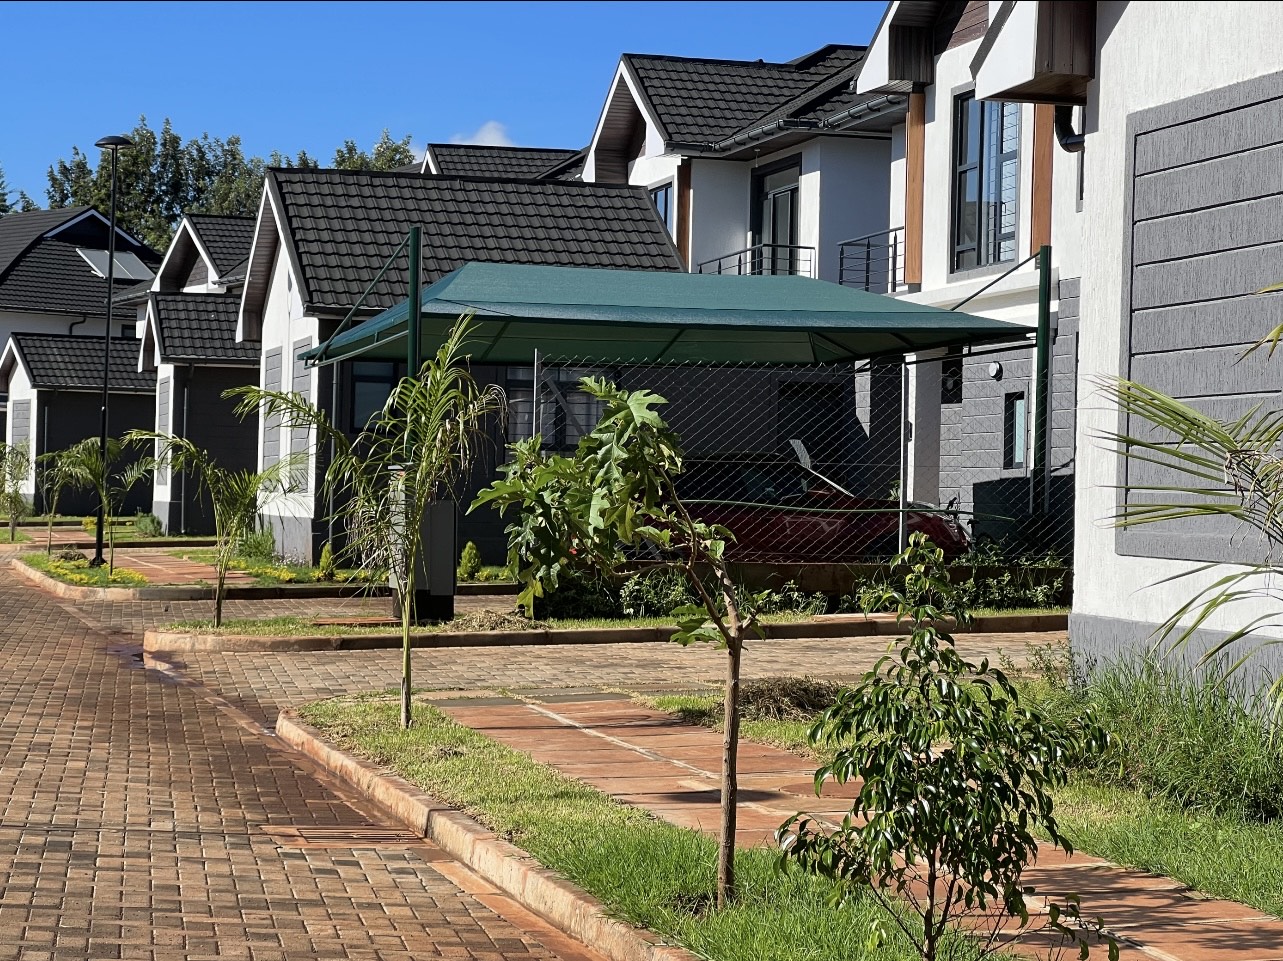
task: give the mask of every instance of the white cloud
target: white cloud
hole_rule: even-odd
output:
[[[455,134],[450,139],[450,143],[494,146],[516,146],[508,135],[506,125],[496,120],[489,120],[484,123],[474,132],[470,134]]]

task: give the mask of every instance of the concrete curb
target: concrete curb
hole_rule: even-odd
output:
[[[214,652],[277,652],[354,651],[401,647],[399,632],[340,635],[291,635],[273,636],[200,634],[149,629],[144,632],[144,650],[147,654]],[[677,627],[673,626],[626,628],[586,628],[480,632],[437,632],[412,635],[411,646],[416,649],[555,645],[575,645],[668,642]],[[890,637],[902,635],[905,631],[889,616],[877,615],[870,617],[835,616],[797,622],[764,625],[767,640],[816,639],[844,639],[879,636]],[[967,633],[1034,633],[1066,630],[1066,614],[1041,614],[1037,615],[1005,615],[977,618]]]
[[[682,948],[661,943],[655,934],[609,918],[599,901],[540,864],[530,854],[505,841],[466,815],[445,805],[398,776],[385,773],[374,765],[334,748],[323,740],[320,732],[299,719],[292,711],[284,710],[276,723],[276,736],[379,805],[415,833],[430,840],[493,885],[570,936],[604,955],[610,961],[699,961],[695,955]]]

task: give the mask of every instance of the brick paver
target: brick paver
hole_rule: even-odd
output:
[[[451,717],[632,805],[640,806],[675,824],[716,835],[719,827],[721,735],[621,698],[567,700],[556,696],[513,704],[446,702],[441,706]],[[1242,904],[1189,896],[1183,885],[1168,878],[1120,869],[1098,858],[1046,848],[1024,877],[1042,896],[1060,900],[1067,894],[1080,894],[1084,917],[1100,917],[1125,947],[1127,961],[1276,961],[1283,958],[1283,922]],[[783,750],[756,744],[740,745],[741,799],[738,806],[737,842],[746,845],[774,845],[773,830],[799,810],[834,823],[849,809],[840,799],[849,789],[834,786],[833,794],[816,799],[811,782],[815,764]]]
[[[57,602],[0,569],[0,919],[0,957],[8,959],[239,959],[249,961],[300,959],[584,960],[596,957],[521,911],[427,843],[402,837],[399,843],[358,836],[379,820],[255,724],[197,688],[144,669],[131,638],[92,631],[78,605]],[[339,846],[278,842],[279,828],[352,832]]]

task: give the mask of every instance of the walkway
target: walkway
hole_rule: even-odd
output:
[[[678,825],[717,834],[719,820],[721,734],[690,725],[621,697],[567,698],[553,696],[520,702],[478,704],[459,701],[438,702],[451,717],[628,803],[645,808]],[[1084,917],[1100,917],[1126,945],[1122,958],[1137,961],[1279,961],[1283,958],[1283,922],[1241,904],[1187,896],[1180,884],[1169,879],[1116,868],[1097,858],[1081,855],[1069,859],[1053,848],[1025,876],[1042,896],[1080,893]],[[838,821],[849,808],[840,802],[851,788],[829,786],[825,797],[817,799],[812,788],[813,763],[779,749],[744,742],[739,750],[742,792],[737,837],[739,844],[771,844],[774,829],[799,810]]]
[[[85,612],[25,586],[6,570],[0,570],[0,774],[0,956],[30,961],[103,959],[285,961],[308,959],[450,959],[454,961],[593,961],[597,958],[489,888],[433,846],[395,830],[274,740],[257,724],[195,687],[143,670],[136,648],[84,625]]]

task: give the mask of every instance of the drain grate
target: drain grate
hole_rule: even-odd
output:
[[[401,846],[425,846],[424,839],[412,832],[376,827],[350,826],[324,827],[306,827],[262,826],[261,831],[282,847],[299,848],[359,848]]]

